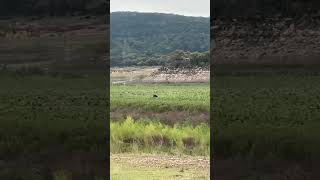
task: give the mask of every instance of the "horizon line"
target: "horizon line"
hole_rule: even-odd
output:
[[[110,11],[110,14],[117,12],[122,12],[137,13],[152,13],[156,14],[156,13],[160,14],[175,15],[183,16],[188,17],[197,17],[206,18],[210,18],[210,16],[201,16],[189,15],[181,14],[166,12],[155,12],[155,11],[153,12],[149,11],[151,12],[143,11],[134,11],[125,10],[121,11]]]

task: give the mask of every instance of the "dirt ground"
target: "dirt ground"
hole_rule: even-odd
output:
[[[137,83],[193,83],[210,82],[210,71],[205,71],[200,69],[188,70],[184,70],[182,71],[178,70],[175,72],[162,72],[157,70],[161,67],[139,67],[135,68],[129,67],[123,68],[111,68],[111,80],[113,84]]]
[[[0,46],[0,67],[5,66],[6,68],[19,69],[23,68],[32,70],[33,69],[52,70],[59,71],[67,69],[67,70],[92,69],[104,69],[108,55],[106,55],[108,34],[108,27],[105,23],[106,19],[102,16],[94,17],[96,16],[88,17],[77,16],[67,18],[63,17],[35,19],[27,18],[15,18],[7,20],[0,20],[0,39],[2,43]]]
[[[171,179],[209,179],[210,175],[210,162],[209,157],[195,156],[188,156],[184,155],[182,156],[164,155],[130,154],[113,154],[110,156],[111,160],[111,179],[122,179],[120,178],[112,178],[115,177],[119,177],[119,171],[127,176],[126,178],[130,178],[134,179],[134,177],[141,175],[149,170],[153,171],[153,175],[143,174],[147,180],[149,178],[156,179],[160,179],[165,177]],[[115,171],[114,169],[119,168],[119,166],[124,168],[120,170]],[[136,171],[131,171],[133,169]]]
[[[187,169],[209,169],[210,167],[210,162],[209,157],[199,156],[191,156],[183,155],[179,156],[167,155],[157,155],[159,154],[154,155],[140,154],[142,155],[132,154],[113,154],[110,156],[112,161],[117,162],[127,162],[132,165],[134,166],[147,167],[151,167],[164,168],[175,167]]]

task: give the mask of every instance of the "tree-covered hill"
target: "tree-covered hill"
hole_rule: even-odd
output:
[[[110,24],[111,30],[111,65],[115,66],[136,65],[159,65],[163,63],[165,59],[164,56],[176,50],[180,50],[192,52],[204,52],[209,50],[210,34],[210,19],[203,17],[191,17],[171,14],[151,13],[123,12],[115,12],[111,14]]]

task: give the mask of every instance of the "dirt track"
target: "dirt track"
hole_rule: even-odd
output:
[[[111,68],[111,80],[113,84],[130,83],[206,83],[210,81],[210,70],[203,70],[199,68],[190,70],[186,69],[187,70],[180,69],[164,72],[159,70],[160,67],[149,67],[133,68],[128,67],[124,68]]]
[[[165,168],[181,168],[185,169],[202,170],[206,169],[209,171],[210,166],[210,162],[209,157],[199,156],[181,156],[163,155],[159,155],[129,154],[112,154],[110,157],[112,162],[119,163],[127,163],[133,166],[138,167],[144,167]]]

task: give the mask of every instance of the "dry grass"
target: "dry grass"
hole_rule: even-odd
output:
[[[154,72],[158,70],[159,67],[126,67],[124,68],[111,68],[111,80],[113,83],[114,84],[125,82],[131,82],[140,81],[145,78],[149,76]]]

